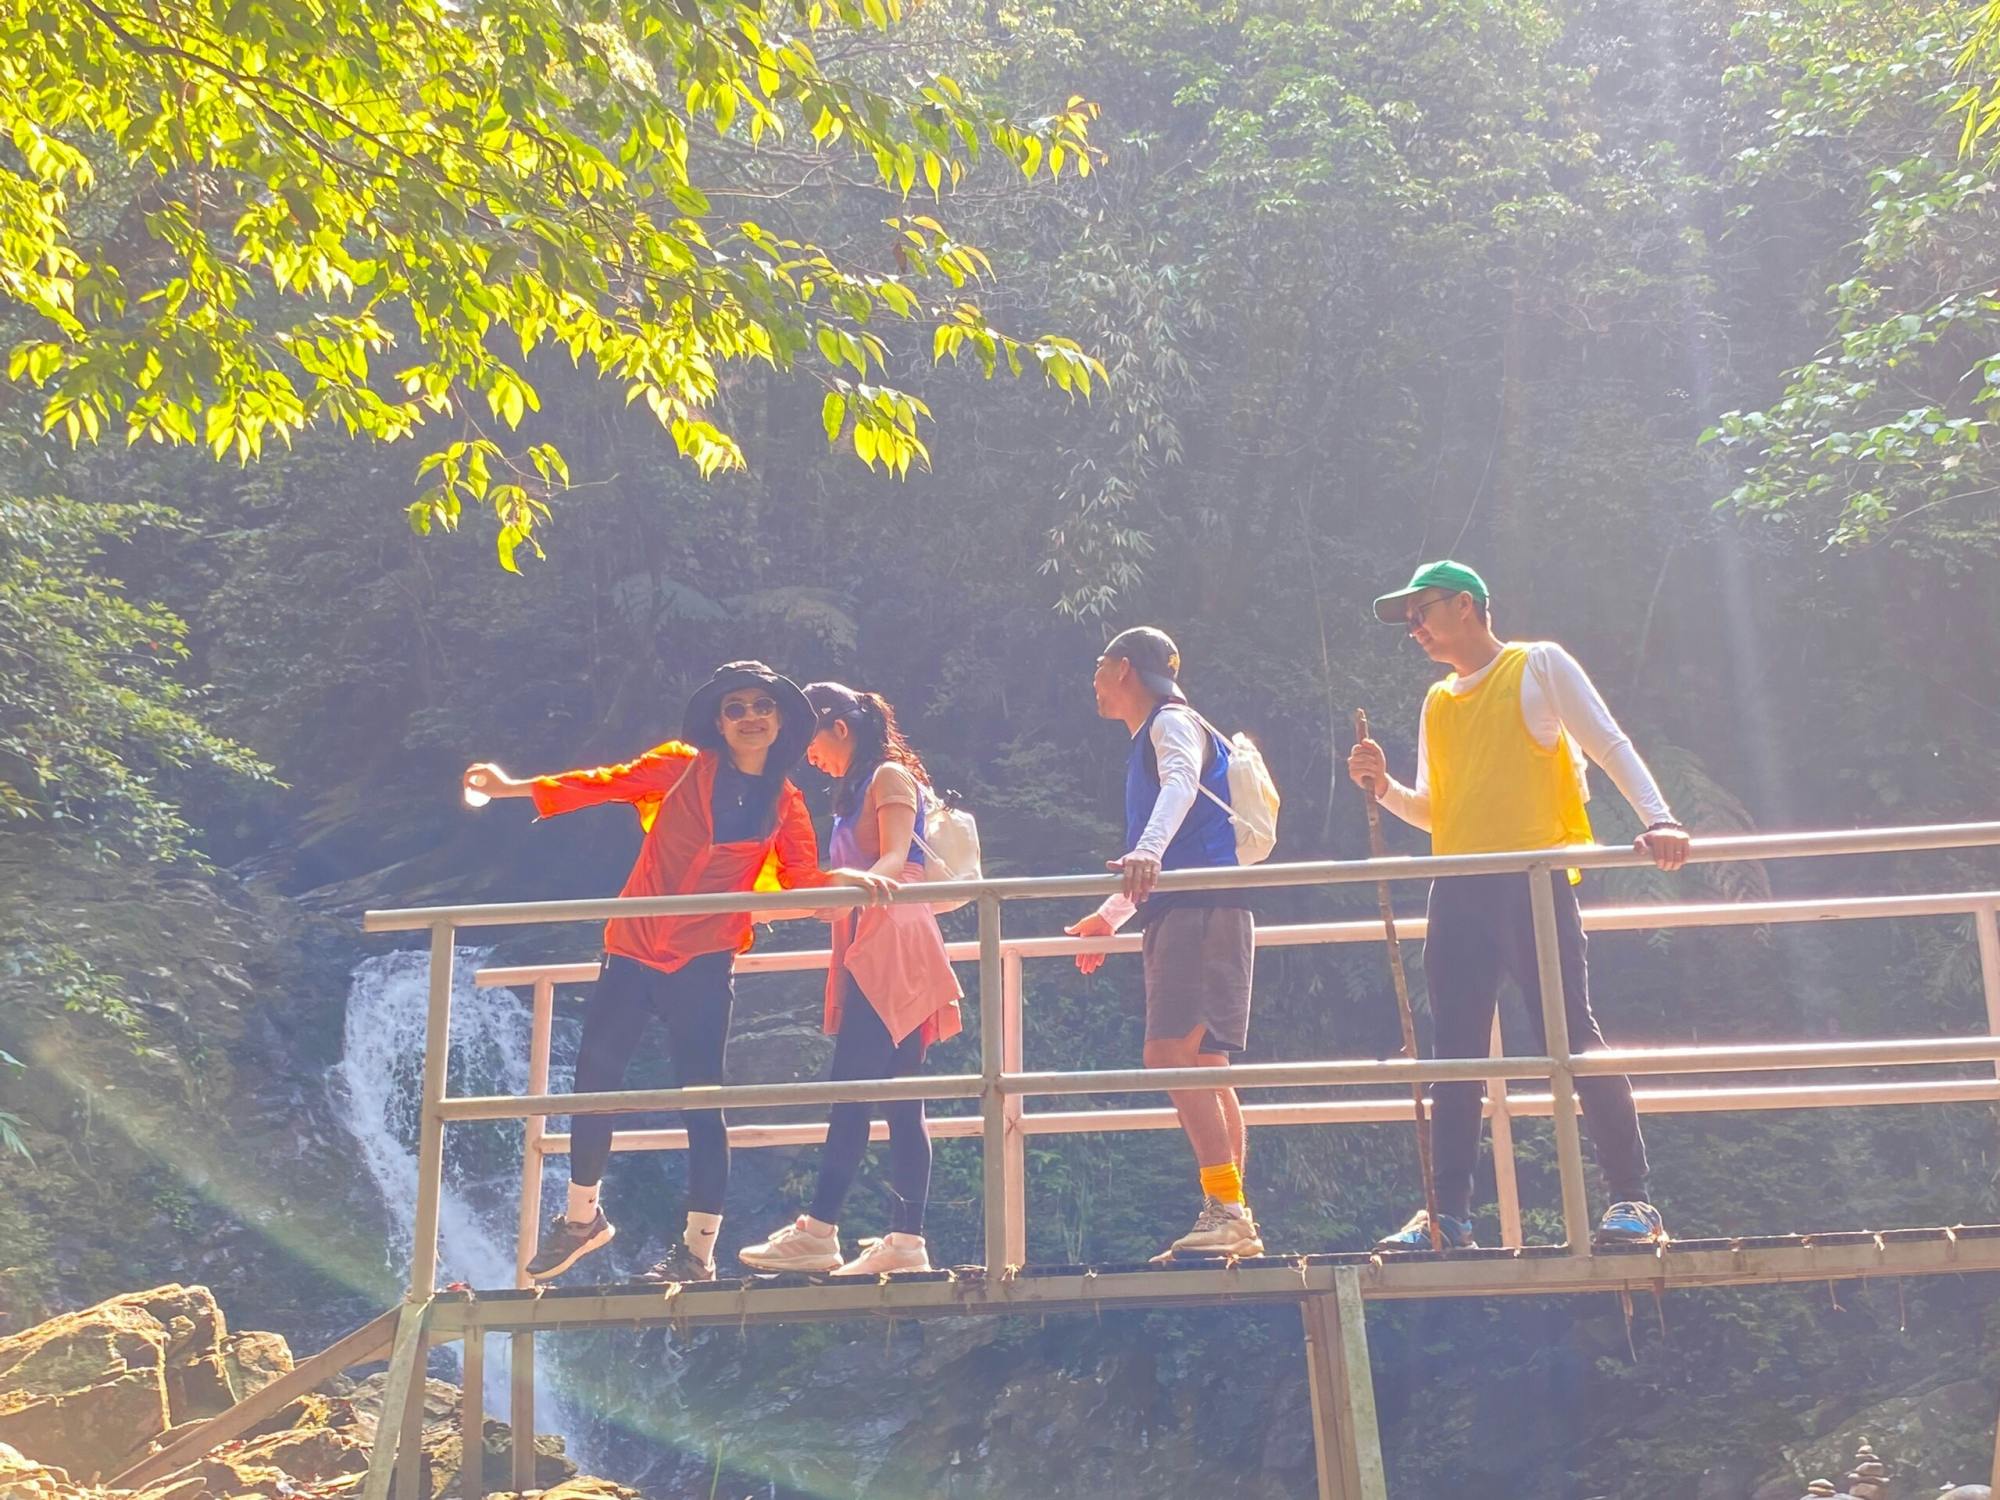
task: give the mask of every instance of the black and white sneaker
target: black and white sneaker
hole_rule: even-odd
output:
[[[715,1280],[716,1272],[714,1261],[699,1259],[683,1242],[676,1242],[668,1255],[641,1274],[639,1281],[655,1285],[696,1283]]]
[[[535,1256],[528,1262],[527,1271],[532,1279],[539,1281],[553,1278],[565,1272],[584,1256],[610,1243],[615,1236],[615,1228],[600,1208],[594,1218],[586,1224],[575,1224],[560,1214],[553,1219],[540,1239]]]

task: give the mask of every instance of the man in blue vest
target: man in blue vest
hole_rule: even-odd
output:
[[[1142,922],[1146,1024],[1143,1062],[1149,1068],[1223,1067],[1246,1046],[1253,973],[1254,923],[1241,891],[1153,892],[1161,871],[1238,864],[1229,806],[1229,744],[1190,708],[1177,679],[1181,660],[1172,639],[1157,629],[1137,626],[1114,637],[1098,660],[1093,680],[1098,714],[1124,723],[1131,737],[1126,780],[1126,854],[1108,866],[1123,875],[1123,890],[1065,932],[1086,938],[1108,937],[1136,913]],[[1172,1243],[1167,1256],[1236,1258],[1264,1253],[1244,1192],[1245,1127],[1235,1090],[1226,1087],[1169,1092],[1198,1164],[1204,1203],[1191,1230]],[[1078,954],[1077,968],[1089,975],[1102,965],[1103,953]]]

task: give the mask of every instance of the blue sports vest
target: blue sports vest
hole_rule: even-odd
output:
[[[1238,865],[1235,831],[1224,808],[1200,792],[1162,857],[1162,870]],[[1126,777],[1126,849],[1135,848],[1149,821],[1162,788],[1150,732],[1159,713],[1179,706],[1168,702],[1155,710],[1132,741]],[[1241,894],[1225,891],[1156,894],[1145,903],[1140,915],[1148,920],[1175,906],[1242,906]],[[1203,725],[1210,746],[1199,784],[1226,805],[1230,802],[1228,779],[1230,755],[1227,743]]]

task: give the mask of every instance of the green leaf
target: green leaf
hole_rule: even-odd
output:
[[[740,445],[713,421],[730,368],[756,362],[792,374],[806,348],[861,380],[884,369],[888,349],[864,329],[872,315],[920,316],[919,278],[962,283],[991,273],[983,256],[931,218],[907,232],[894,279],[863,263],[846,201],[787,201],[788,237],[714,211],[745,193],[767,196],[784,162],[759,152],[689,155],[694,119],[737,141],[808,137],[835,173],[856,162],[907,197],[920,180],[936,202],[991,142],[1014,161],[1038,160],[1050,140],[1081,153],[1089,112],[1076,101],[1028,126],[946,74],[907,76],[897,67],[827,72],[814,49],[898,26],[902,0],[745,0],[738,6],[513,0],[501,10],[371,1],[298,18],[237,0],[225,5],[79,12],[20,5],[0,17],[7,137],[20,177],[0,234],[0,282],[13,315],[7,379],[32,388],[39,430],[77,447],[107,439],[197,445],[243,465],[319,426],[370,442],[401,442],[437,418],[515,431],[540,404],[528,361],[551,345],[648,405],[704,478],[742,464]],[[467,503],[491,509],[513,552],[534,545],[542,522],[532,506],[499,513],[506,475],[497,449],[481,464],[423,466],[411,525],[448,532]],[[564,471],[552,449],[505,461],[548,486]],[[96,182],[97,158],[121,163],[115,194]],[[901,471],[909,452],[892,444],[876,454]]]

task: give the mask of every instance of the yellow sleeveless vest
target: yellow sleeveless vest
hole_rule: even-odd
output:
[[[1566,732],[1550,748],[1541,747],[1530,731],[1521,708],[1521,685],[1529,651],[1525,645],[1509,644],[1477,686],[1461,696],[1450,691],[1455,676],[1431,687],[1424,710],[1430,791],[1433,853],[1440,855],[1543,849],[1592,842],[1582,777]]]

